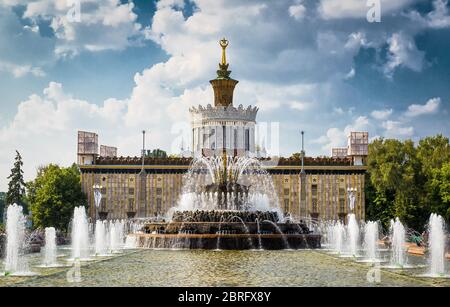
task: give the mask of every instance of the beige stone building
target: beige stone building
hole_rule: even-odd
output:
[[[102,218],[112,219],[138,217],[149,217],[157,215],[164,215],[171,207],[176,206],[182,190],[183,176],[189,168],[191,160],[186,158],[146,159],[143,173],[140,158],[106,158],[96,157],[92,165],[80,165],[83,189],[88,196],[90,216],[94,218],[97,214]],[[301,173],[301,161],[297,159],[280,159],[278,166],[266,169],[272,177],[278,196],[279,206],[285,213],[289,213],[296,217],[309,217],[330,220],[343,219],[349,212],[349,189],[356,189],[355,215],[360,219],[365,217],[364,176],[367,167],[363,165],[353,165],[353,160],[348,158],[341,159],[331,158],[305,158],[304,174]],[[98,186],[102,195],[101,203],[96,211],[94,195],[94,186]]]

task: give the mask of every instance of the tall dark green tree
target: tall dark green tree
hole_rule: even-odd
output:
[[[11,170],[11,173],[7,179],[9,179],[8,190],[6,197],[6,205],[10,205],[15,203],[24,207],[24,212],[27,212],[27,208],[25,198],[26,194],[25,193],[25,188],[26,186],[23,177],[23,162],[20,154],[17,150],[15,159],[14,166]]]
[[[3,219],[5,207],[6,205],[6,193],[4,192],[0,192],[0,223],[3,223],[4,221]]]
[[[368,168],[365,191],[366,199],[366,218],[370,220],[380,220],[386,228],[389,224],[389,220],[398,216],[407,226],[420,231],[424,228],[431,212],[440,214],[448,219],[450,215],[448,190],[449,186],[448,163],[450,163],[450,150],[449,139],[440,135],[427,137],[419,141],[417,146],[410,140],[401,141],[393,139],[378,139],[369,144]]]
[[[74,206],[87,206],[87,200],[86,196],[82,191],[80,180],[80,172],[75,164],[67,168],[62,168],[56,165],[51,164],[41,168],[38,171],[36,179],[28,184],[28,197],[30,202],[33,222],[33,227],[53,227],[63,230],[67,230],[67,227],[72,217]]]
[[[447,224],[450,224],[450,162],[448,162],[443,164],[441,168],[434,168],[432,172],[432,178],[429,185],[430,193],[430,197],[433,201],[431,204],[431,211],[441,215],[446,219]]]
[[[449,139],[440,134],[422,139],[421,139],[417,148],[417,153],[422,165],[422,171],[424,178],[424,182],[425,196],[423,200],[425,206],[429,208],[431,212],[439,214],[443,216],[449,221],[450,215],[447,211],[449,203],[445,195],[445,187],[448,182],[448,163],[450,163],[450,146]]]

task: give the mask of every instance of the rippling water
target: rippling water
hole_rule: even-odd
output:
[[[413,277],[420,269],[398,272],[392,272],[385,270],[381,270],[381,283],[374,284],[367,281],[367,274],[371,267],[367,264],[356,263],[348,259],[337,258],[320,251],[301,250],[295,251],[215,251],[193,250],[139,250],[96,262],[83,264],[81,268],[81,275],[82,281],[78,283],[69,283],[66,278],[68,268],[48,269],[33,269],[46,276],[32,277],[4,277],[0,278],[0,285],[33,286],[377,286],[425,286],[433,285],[450,286],[449,281],[440,281]],[[38,258],[34,256],[35,264]]]

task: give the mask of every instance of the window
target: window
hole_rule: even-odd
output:
[[[284,199],[284,209],[285,213],[289,212],[289,199]]]
[[[345,201],[342,197],[339,201],[340,213],[344,213],[345,211]]]
[[[200,141],[201,133],[199,128],[197,128],[197,150],[200,150]]]
[[[214,143],[215,139],[215,129],[211,129],[209,135],[209,144],[210,144]],[[211,147],[213,146],[212,144]]]
[[[128,211],[133,211],[134,209],[134,199],[130,198],[129,200],[128,198]]]
[[[157,188],[156,191],[157,196],[158,195],[162,195],[162,188]]]
[[[318,193],[317,188],[317,184],[313,184],[311,187],[312,195],[312,197],[317,197],[317,191]]]
[[[207,145],[207,141],[209,137],[209,134],[205,133],[203,135],[203,147],[206,147]]]
[[[157,207],[156,205],[157,212],[161,212],[162,208],[162,200],[159,198],[156,199],[157,203]]]
[[[313,199],[312,202],[312,211],[314,212],[318,212],[317,199]]]
[[[226,145],[226,126],[221,127],[223,128],[223,148],[224,148],[228,147]]]
[[[250,150],[250,138],[249,129],[246,129],[245,132],[245,150],[248,151]]]
[[[101,202],[100,206],[102,211],[105,211],[106,209],[106,199],[104,198],[100,200],[102,201]]]
[[[130,195],[134,195],[135,190],[133,189],[135,188],[129,188],[129,192],[128,190],[129,194]]]
[[[284,190],[284,194],[285,196],[289,196],[290,192],[290,189],[289,188],[285,188]]]

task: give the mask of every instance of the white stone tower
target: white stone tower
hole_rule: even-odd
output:
[[[217,78],[210,81],[214,91],[214,107],[209,104],[205,107],[199,105],[197,108],[193,107],[189,110],[191,115],[193,140],[193,151],[195,157],[202,156],[208,156],[223,155],[224,151],[229,156],[255,156],[255,133],[256,115],[259,108],[250,106],[245,109],[241,104],[237,108],[233,106],[233,95],[234,89],[238,81],[229,77],[231,71],[227,71],[229,65],[226,61],[226,55],[225,50],[228,45],[227,39],[222,39],[219,44],[222,48],[222,59],[217,72]]]

